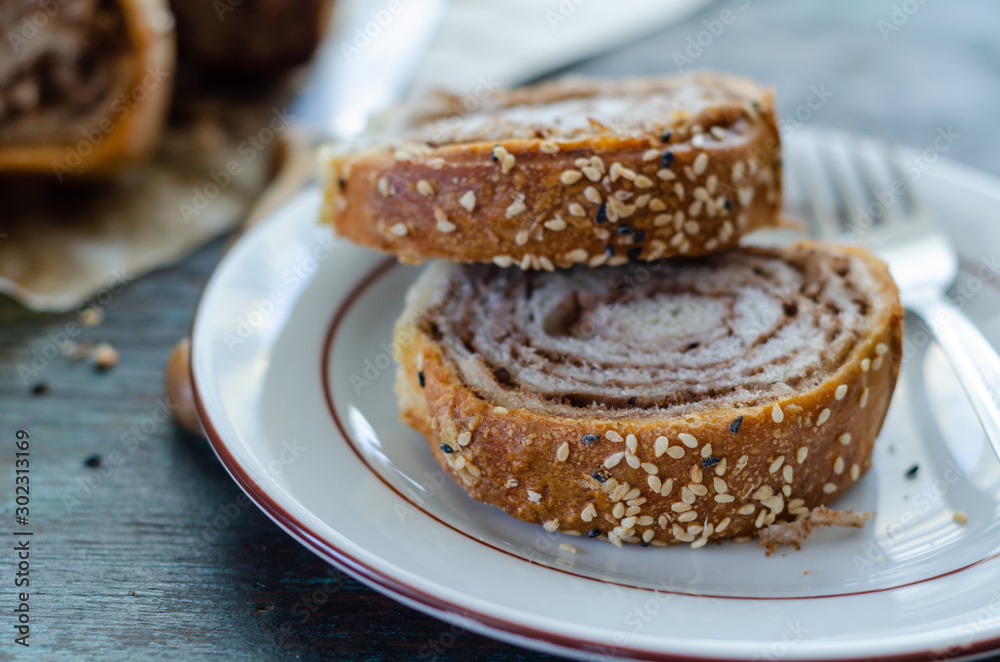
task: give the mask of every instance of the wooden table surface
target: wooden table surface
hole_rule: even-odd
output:
[[[401,606],[332,569],[287,536],[246,500],[202,439],[189,436],[164,417],[163,368],[173,344],[187,332],[198,296],[226,243],[219,238],[174,267],[143,277],[102,303],[104,323],[81,331],[76,341],[108,341],[121,352],[121,363],[107,373],[51,353],[52,338],[77,316],[32,314],[9,300],[0,300],[0,478],[4,535],[13,524],[14,435],[19,428],[30,433],[32,490],[31,522],[31,648],[13,645],[13,552],[4,544],[0,553],[0,659],[98,658],[343,659],[537,659],[545,657],[465,632]],[[733,0],[710,7],[684,22],[618,51],[575,66],[575,70],[606,75],[674,71],[675,57],[725,7],[735,8],[737,19],[699,53],[690,66],[738,71],[777,85],[781,110],[791,117],[817,89],[826,99],[806,122],[875,132],[915,146],[929,146],[940,127],[962,135],[947,155],[1000,176],[1000,39],[1000,7],[994,1],[909,3],[920,8],[890,32],[894,1],[848,0],[835,3]],[[37,376],[18,370],[36,360]]]

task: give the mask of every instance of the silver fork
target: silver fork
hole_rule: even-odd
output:
[[[886,263],[899,288],[901,301],[905,308],[923,319],[946,356],[973,406],[989,441],[1000,459],[1000,356],[961,310],[945,296],[958,272],[957,251],[912,192],[912,182],[904,175],[892,147],[874,140],[833,132],[817,132],[798,141],[796,157],[785,171],[803,188],[806,219],[811,235],[820,239],[863,245],[871,249]]]

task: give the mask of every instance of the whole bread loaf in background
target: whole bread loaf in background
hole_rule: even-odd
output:
[[[546,270],[578,264],[615,266],[633,259],[650,260],[669,255],[697,255],[734,247],[743,234],[756,228],[777,225],[781,198],[780,145],[771,92],[743,78],[706,73],[611,81],[570,78],[514,90],[499,90],[468,113],[461,99],[439,95],[413,113],[404,128],[360,144],[334,144],[320,159],[326,170],[323,217],[341,235],[361,245],[392,253],[407,263],[435,258]]]
[[[424,434],[438,462],[471,496],[552,531],[645,544],[690,543],[698,547],[713,539],[752,535],[768,525],[806,515],[812,507],[828,504],[857,482],[869,466],[872,447],[887,410],[899,370],[903,312],[886,266],[862,249],[805,242],[786,249],[744,249],[694,259],[680,258],[613,268],[529,272],[486,265],[432,264],[411,290],[394,336],[399,367],[397,389],[403,419]]]

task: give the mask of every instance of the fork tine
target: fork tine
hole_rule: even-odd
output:
[[[811,236],[829,240],[836,239],[840,233],[839,222],[834,212],[834,198],[823,169],[822,158],[819,152],[820,147],[817,141],[809,140],[807,148],[799,151],[795,171],[803,192],[802,200],[805,217]]]

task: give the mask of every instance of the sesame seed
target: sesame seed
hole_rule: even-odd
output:
[[[761,485],[753,494],[753,498],[762,501],[772,496],[773,492],[772,488],[768,485]]]
[[[881,356],[887,353],[889,349],[887,344],[883,343],[878,343],[876,346],[876,355]]]
[[[713,485],[717,492],[722,493],[726,493],[728,490],[728,485],[725,480],[716,476],[713,480]]]
[[[690,510],[679,515],[677,519],[680,522],[690,522],[694,520],[698,517],[698,513],[694,510]]]
[[[684,502],[688,504],[693,504],[696,499],[696,496],[689,486],[685,486],[681,488],[681,497]]]
[[[694,448],[697,447],[698,443],[697,439],[692,435],[688,433],[680,433],[678,436],[680,441],[686,446],[690,448]]]
[[[758,515],[755,522],[755,527],[758,528],[762,527],[764,525],[767,514],[766,510],[761,510]]]
[[[860,400],[860,407],[862,408],[866,407],[868,401],[869,395],[869,390],[866,386],[862,392]]]
[[[833,466],[833,470],[836,475],[842,474],[845,468],[845,463],[842,457],[838,456]]]
[[[860,466],[857,464],[852,464],[850,471],[850,475],[851,479],[855,481],[859,479],[860,473]]]
[[[619,452],[613,454],[606,459],[604,463],[604,467],[609,469],[615,467],[620,463],[624,456],[624,452]]]
[[[499,162],[509,153],[502,145],[496,144],[492,149],[491,153],[491,157],[494,162]]]
[[[625,458],[626,462],[631,468],[636,469],[640,467],[640,461],[637,456],[629,452],[625,452]]]
[[[443,209],[439,207],[435,207],[433,212],[436,220],[436,226],[438,230],[444,233],[448,233],[453,232],[456,228],[455,224],[450,221]]]
[[[622,546],[622,542],[618,535],[612,531],[607,533],[608,541],[620,549]]]
[[[694,174],[699,176],[704,173],[708,166],[709,158],[707,153],[702,152],[696,158],[693,164],[693,170]]]
[[[662,487],[662,483],[660,479],[655,475],[650,475],[647,479],[647,483],[654,492],[658,493]]]
[[[587,250],[580,248],[573,250],[566,254],[566,259],[571,262],[578,263],[587,261],[588,257]]]
[[[460,470],[466,467],[467,461],[464,456],[459,456],[454,460],[453,465],[456,470]]]
[[[685,196],[685,188],[683,184],[679,182],[676,182],[673,189],[675,194],[679,199],[683,201]]]
[[[637,449],[637,439],[634,434],[628,434],[625,440],[626,445],[631,452],[635,453]]]
[[[745,504],[738,509],[737,513],[741,515],[751,515],[756,509],[753,504]]]
[[[405,223],[399,222],[390,227],[390,233],[398,237],[403,237],[408,233],[408,229]]]
[[[562,543],[559,545],[559,549],[566,551],[574,555],[578,553],[578,549],[574,546],[568,543]]]
[[[601,204],[602,200],[600,193],[598,192],[596,188],[592,186],[589,186],[584,189],[584,195],[587,200],[595,204]]]
[[[505,415],[509,413],[509,411],[507,408],[500,406],[496,406],[493,408],[493,412],[500,415]]]
[[[708,537],[702,537],[691,543],[690,547],[693,549],[697,549],[702,547],[706,545],[708,541]]]
[[[762,501],[762,505],[763,505],[775,513],[780,513],[784,508],[784,498],[780,495],[774,495]]]
[[[518,486],[518,482],[516,478],[511,478],[506,481],[505,486],[507,489],[513,488]]]
[[[696,483],[688,486],[691,491],[697,496],[705,496],[708,494],[708,490],[705,485]]]
[[[602,173],[596,168],[592,166],[582,168],[582,172],[585,177],[592,182],[596,182],[601,179]]]
[[[629,516],[621,520],[620,526],[624,529],[630,529],[635,525],[637,521],[637,517],[633,516]]]
[[[589,503],[581,512],[581,519],[585,522],[590,522],[596,517],[597,513],[596,508],[594,503]]]
[[[581,172],[574,170],[566,170],[561,173],[560,179],[563,184],[570,185],[575,183],[579,181],[583,176]]]
[[[630,501],[636,499],[640,496],[641,492],[638,488],[633,488],[628,490],[623,497],[623,500]]]
[[[843,433],[838,437],[838,441],[843,445],[847,446],[846,445],[850,444],[852,437],[851,433]]]
[[[694,200],[688,208],[688,214],[693,217],[696,217],[700,215],[703,207],[703,203],[699,200]]]
[[[674,459],[679,459],[683,458],[685,453],[684,448],[679,446],[675,446],[667,449],[666,454],[670,457]]]
[[[790,464],[786,464],[782,469],[782,475],[784,479],[787,483],[791,483],[793,480],[793,474],[794,476],[793,468]]]
[[[465,193],[459,200],[459,204],[469,212],[471,212],[474,210],[476,203],[476,196],[474,192],[470,190]]]
[[[732,495],[723,493],[715,494],[714,501],[718,503],[731,503],[736,499]]]
[[[819,426],[826,422],[830,416],[830,410],[826,407],[819,415],[817,419],[816,425]]]
[[[526,244],[529,238],[529,232],[526,230],[521,230],[516,234],[515,239],[515,243],[520,246]]]
[[[718,126],[714,126],[710,128],[711,134],[720,141],[725,139],[726,135],[725,131],[722,127]]]
[[[692,136],[691,141],[692,146],[699,148],[703,148],[705,145],[705,138],[703,134],[699,133]]]
[[[965,524],[969,521],[966,515],[963,511],[954,511],[953,518],[956,523]]]
[[[872,361],[868,358],[864,358],[861,362],[861,368],[863,372],[868,372],[870,368],[871,362]]]
[[[578,203],[574,202],[568,206],[569,213],[574,216],[581,217],[585,217],[586,213],[582,205]]]
[[[612,512],[613,517],[619,519],[623,517],[625,513],[625,505],[620,502],[613,507]]]
[[[803,446],[798,449],[796,457],[798,464],[802,464],[805,460],[808,453],[808,447]]]
[[[791,486],[787,484],[783,486],[782,487],[781,489],[782,493],[786,496],[790,496],[791,494]]]
[[[637,176],[635,171],[625,167],[621,167],[619,172],[621,177],[625,179],[630,181],[634,181]]]
[[[383,197],[389,197],[389,183],[386,177],[380,177],[377,181],[377,188],[380,193]]]
[[[880,368],[883,362],[883,360],[881,356],[879,356],[873,362],[871,367],[875,370],[881,369]]]
[[[659,436],[655,441],[654,446],[655,457],[661,457],[665,453],[666,453],[669,447],[669,439],[663,436]]]
[[[666,497],[671,493],[673,485],[673,480],[674,479],[670,478],[663,482],[660,492],[660,496]]]
[[[660,179],[666,181],[671,181],[676,179],[676,175],[673,171],[666,169],[661,169],[657,171],[656,176]]]
[[[647,529],[642,535],[642,539],[645,544],[651,541],[655,534],[655,531],[652,529]],[[644,517],[640,519],[645,519]],[[650,520],[653,518],[649,518]]]
[[[605,433],[605,437],[609,440],[618,443],[624,442],[624,438],[617,432],[613,430],[610,430]]]
[[[543,224],[545,228],[554,231],[561,231],[566,229],[567,225],[565,221],[561,218],[557,218],[547,221]]]
[[[539,146],[540,151],[546,154],[554,154],[560,151],[558,144],[550,141],[542,141]]]
[[[565,462],[569,456],[569,446],[567,442],[564,442],[559,448],[556,455],[557,460],[561,462]]]
[[[426,180],[419,180],[417,183],[416,188],[418,192],[427,197],[432,197],[435,193],[433,188],[431,184]]]
[[[504,268],[510,267],[513,263],[513,258],[508,255],[499,255],[493,257],[492,261],[495,265],[499,267]]]
[[[646,176],[642,175],[638,175],[635,179],[634,183],[636,187],[642,189],[647,188],[651,188],[653,185],[653,181]]]
[[[843,384],[838,386],[835,392],[835,399],[838,401],[842,400],[846,394],[849,386]]]
[[[775,404],[772,409],[772,418],[775,423],[781,423],[784,418],[783,412],[779,404]]]
[[[527,208],[523,198],[523,197],[517,199],[506,208],[506,218],[511,218],[524,212]]]
[[[652,148],[643,153],[642,160],[645,162],[654,160],[660,156],[659,150]]]
[[[458,435],[457,441],[460,446],[464,447],[468,445],[471,441],[471,432],[465,431]]]
[[[769,473],[773,474],[779,470],[784,462],[785,458],[783,455],[777,458],[773,461],[769,467]]]
[[[743,455],[738,461],[736,466],[733,473],[739,473],[746,465],[749,459],[747,455]]]
[[[823,492],[829,494],[835,492],[837,488],[835,484],[828,482],[822,486]]]
[[[514,156],[510,154],[506,154],[502,160],[502,173],[507,174],[514,167],[516,160]]]
[[[553,520],[549,520],[543,523],[543,528],[548,531],[552,532],[557,530],[559,526],[558,520],[554,519]]]
[[[654,222],[655,227],[662,227],[667,225],[671,222],[672,218],[669,214],[660,214],[655,217]]]
[[[439,157],[435,157],[427,161],[427,165],[433,169],[437,170],[441,170],[445,164],[445,160]]]

